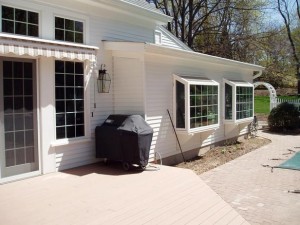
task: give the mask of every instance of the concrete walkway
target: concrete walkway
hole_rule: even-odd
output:
[[[300,135],[295,136],[289,135],[279,135],[267,133],[259,131],[258,135],[273,140],[270,144],[245,155],[224,165],[202,174],[200,176],[206,183],[228,203],[242,215],[250,224],[254,225],[258,224],[263,225],[267,224],[278,225],[300,225],[300,194],[291,193],[290,190],[300,190],[300,171],[275,168],[272,173],[271,168],[262,166],[263,165],[275,166],[280,164],[295,154],[287,150],[290,149],[296,151],[300,151],[300,144]]]

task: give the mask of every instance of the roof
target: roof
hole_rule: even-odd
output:
[[[210,63],[221,64],[229,66],[235,66],[255,71],[260,71],[264,70],[264,67],[257,65],[243,62],[214,56],[209,55],[188,50],[176,49],[166,47],[155,44],[150,43],[134,42],[115,42],[105,41],[104,45],[106,49],[111,50],[131,51],[142,52],[150,54],[156,54],[165,55],[171,57],[177,57],[187,59],[204,61]]]
[[[141,18],[147,19],[155,22],[160,25],[164,25],[171,21],[173,18],[164,14],[163,12],[157,9],[154,5],[150,4],[145,0],[76,0],[79,1],[84,1],[87,3],[93,3],[97,2],[105,6],[106,7],[112,7],[110,8],[115,9],[117,8],[129,13],[134,16],[138,16]]]
[[[154,5],[149,3],[145,0],[119,0],[127,3],[128,3],[137,7],[139,7],[156,13],[163,14],[164,16],[164,13],[156,8]]]
[[[173,49],[156,45],[156,44],[149,43],[145,43],[145,48],[147,53],[161,54],[170,55],[174,56],[187,58],[192,59],[196,59],[196,60],[200,59],[207,62],[221,64],[234,66],[238,66],[259,71],[264,69],[264,67],[257,65],[243,62],[229,59],[210,55],[193,51],[190,51],[178,49]]]

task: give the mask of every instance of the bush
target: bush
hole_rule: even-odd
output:
[[[271,131],[273,131],[282,132],[290,130],[294,130],[300,127],[299,125],[300,123],[300,113],[296,107],[294,105],[287,102],[284,102],[277,106],[277,107],[273,108],[268,117],[268,123]]]

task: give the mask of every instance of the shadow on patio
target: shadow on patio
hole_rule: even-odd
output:
[[[143,172],[142,170],[138,168],[134,168],[128,171],[123,170],[122,165],[121,163],[117,162],[111,162],[107,163],[99,163],[91,164],[86,166],[80,167],[75,168],[62,171],[62,173],[79,176],[85,176],[93,173],[98,174],[116,176],[132,174],[134,174]],[[149,171],[148,167],[145,171]]]

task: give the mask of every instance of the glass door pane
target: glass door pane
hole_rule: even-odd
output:
[[[3,144],[1,147],[1,171],[1,178],[22,174],[38,170],[38,159],[36,127],[36,100],[35,79],[35,65],[34,61],[24,60],[9,60],[3,59],[1,62],[1,83],[3,87],[3,91],[0,95],[3,103],[0,108],[1,121],[4,121],[0,131]]]

